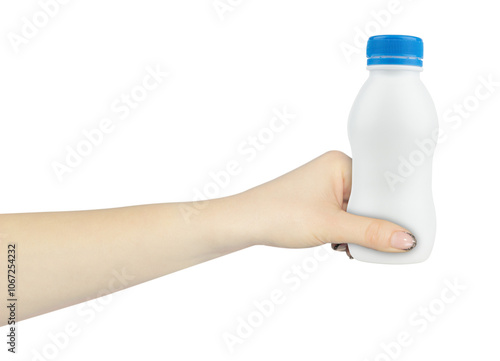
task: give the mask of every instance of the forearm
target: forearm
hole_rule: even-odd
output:
[[[252,245],[251,238],[237,223],[241,220],[238,203],[232,197],[210,201],[207,207],[187,219],[182,215],[181,206],[193,207],[193,204],[159,204],[87,211],[16,214],[0,215],[1,271],[1,288],[6,295],[7,245],[16,243],[17,295],[20,305],[17,319],[21,320],[75,304],[144,282]],[[5,307],[1,308],[0,326],[6,324]]]

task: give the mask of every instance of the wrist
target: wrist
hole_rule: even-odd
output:
[[[216,249],[222,253],[229,253],[258,244],[257,239],[257,228],[252,216],[252,205],[247,197],[242,193],[239,194],[207,201],[202,209],[200,209],[196,220],[202,228],[204,233],[213,244]]]

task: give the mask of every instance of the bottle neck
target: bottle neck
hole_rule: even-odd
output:
[[[419,78],[420,73],[424,69],[420,66],[398,65],[393,65],[385,64],[383,65],[371,65],[367,66],[367,70],[369,70],[371,76],[406,76],[410,77]]]

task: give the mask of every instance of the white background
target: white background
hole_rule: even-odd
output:
[[[498,218],[500,87],[468,113],[448,123],[445,114],[458,116],[453,109],[473,97],[480,77],[500,80],[499,17],[493,1],[402,1],[394,8],[389,1],[319,1],[263,0],[225,1],[232,10],[219,16],[211,1],[71,1],[63,5],[34,36],[16,50],[11,41],[12,34],[22,35],[23,17],[31,20],[41,9],[39,1],[3,1],[0,5],[0,168],[0,213],[92,209],[193,199],[193,189],[200,189],[210,181],[208,172],[222,170],[227,162],[236,158],[244,168],[218,196],[234,194],[274,178],[333,148],[350,154],[345,122],[351,105],[367,74],[362,46],[350,58],[343,53],[340,46],[353,45],[357,32],[405,34],[423,37],[425,48],[423,80],[433,97],[447,139],[439,145],[434,162],[434,194],[439,226],[433,255],[425,263],[405,266],[374,265],[348,260],[344,254],[333,254],[294,289],[282,278],[295,266],[310,262],[315,249],[292,250],[255,247],[178,272],[114,294],[98,312],[85,305],[94,318],[82,317],[76,306],[20,322],[18,360],[33,360],[36,351],[58,360],[156,359],[265,360],[389,360],[381,345],[396,342],[400,332],[408,332],[413,342],[397,351],[397,360],[488,359],[498,354],[499,323],[498,262],[499,245]],[[83,139],[82,131],[96,127],[104,116],[116,120],[115,130],[60,182],[50,164],[64,161],[67,146],[74,147]],[[245,319],[256,310],[254,302],[269,298],[273,289],[283,290],[287,299],[230,353],[222,335],[236,332],[239,317]],[[286,107],[297,118],[250,162],[238,150],[238,144],[268,125],[274,109]],[[123,93],[129,93],[146,76],[146,67],[158,65],[170,75],[123,121],[109,107]],[[73,322],[81,332],[55,351],[50,336],[60,333]],[[440,301],[447,280],[467,286],[451,303]],[[419,307],[430,308],[433,322],[419,315]],[[2,340],[1,360],[11,359]]]

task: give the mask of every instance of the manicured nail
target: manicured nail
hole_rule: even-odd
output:
[[[390,240],[392,248],[393,247],[394,248],[403,250],[408,251],[412,249],[416,246],[417,242],[413,234],[407,232],[401,231],[400,231],[393,233]]]
[[[332,243],[331,245],[334,250],[337,251],[342,252],[346,252],[347,256],[351,259],[353,259],[353,258],[350,252],[349,247],[347,243],[334,244]]]
[[[348,245],[346,245],[346,253],[349,258],[349,259],[353,259],[355,258],[351,255]]]
[[[340,244],[335,244],[333,247],[333,249],[337,251],[342,252],[346,251],[347,245],[344,243]]]

